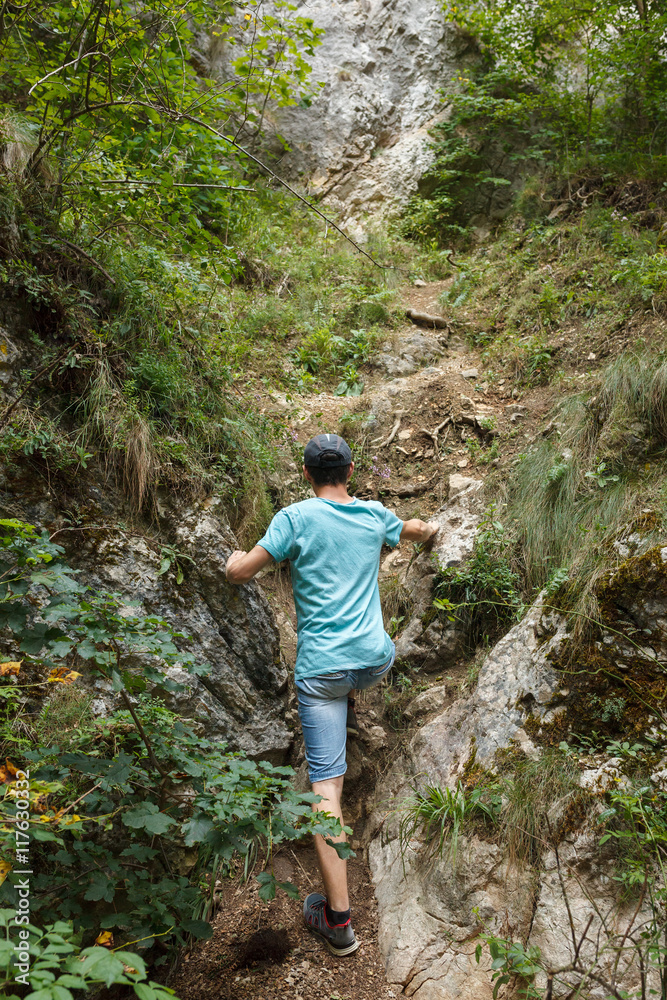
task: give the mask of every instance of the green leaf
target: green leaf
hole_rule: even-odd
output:
[[[265,902],[269,902],[275,898],[276,894],[277,883],[275,877],[271,873],[263,872],[256,876],[257,880],[260,884],[258,894],[261,900]]]
[[[184,835],[184,840],[185,846],[193,846],[197,844],[205,842],[208,834],[213,830],[214,824],[210,818],[203,813],[199,813],[184,823],[182,828]]]
[[[156,804],[151,802],[144,802],[122,814],[122,824],[134,829],[145,829],[152,834],[163,834],[176,822],[173,818],[161,812]]]
[[[139,1000],[156,1000],[156,993],[151,987],[144,983],[133,983],[133,989]]]
[[[87,989],[87,984],[85,979],[79,976],[71,975],[66,973],[59,976],[57,980],[58,984],[69,989]]]
[[[185,931],[198,939],[204,940],[209,939],[213,936],[213,928],[210,923],[202,920],[191,919],[181,921],[181,926]]]

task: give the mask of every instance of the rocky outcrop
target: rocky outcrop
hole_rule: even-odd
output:
[[[286,704],[287,670],[280,658],[279,637],[271,609],[256,583],[236,588],[227,582],[224,571],[226,558],[237,545],[223,518],[218,504],[212,503],[187,512],[180,518],[176,533],[178,550],[194,561],[183,586],[177,586],[173,574],[159,577],[160,561],[153,547],[140,537],[113,533],[99,543],[88,538],[75,555],[81,578],[93,586],[113,590],[139,602],[146,612],[160,615],[191,638],[184,644],[199,662],[210,664],[208,675],[196,678],[178,667],[169,669],[170,676],[184,686],[182,690],[162,696],[179,716],[192,720],[200,734],[248,753],[252,758],[282,762],[291,744],[291,735],[282,718]],[[102,680],[95,684],[97,697],[94,707],[102,714],[114,703],[110,686]]]
[[[432,672],[438,672],[452,662],[462,651],[463,633],[452,623],[429,619],[427,613],[431,607],[433,583],[439,566],[447,567],[461,565],[472,552],[475,536],[481,517],[481,480],[469,479],[453,474],[449,479],[449,492],[453,499],[432,518],[440,525],[432,550],[424,552],[413,560],[407,552],[396,549],[384,559],[381,568],[381,578],[397,577],[409,592],[412,602],[412,616],[395,642],[397,659]]]
[[[456,49],[461,47],[453,25],[447,24],[443,4],[436,0],[340,0],[334,3],[316,2],[298,5],[296,13],[310,18],[326,33],[309,61],[312,66],[311,82],[324,82],[324,87],[316,93],[311,105],[272,110],[273,128],[286,139],[289,149],[278,162],[278,173],[288,179],[301,179],[311,194],[320,196],[328,206],[337,210],[351,227],[369,213],[385,214],[404,204],[415,191],[424,172],[432,162],[428,130],[443,114],[439,89],[461,68]],[[213,63],[214,72],[224,73],[224,51]]]
[[[526,871],[509,870],[499,846],[475,838],[465,839],[458,844],[456,869],[449,861],[425,862],[417,844],[409,846],[402,859],[397,839],[385,842],[378,838],[370,845],[369,858],[378,897],[380,918],[379,941],[389,983],[405,987],[405,995],[423,1000],[448,1000],[455,997],[467,1000],[487,1000],[493,993],[488,955],[477,964],[475,954],[478,936],[484,925],[492,923],[501,912],[509,923],[523,925],[530,919],[532,904],[530,877]]]
[[[451,997],[490,998],[493,990],[487,949],[478,964],[474,950],[482,930],[539,948],[543,967],[564,968],[571,962],[590,918],[589,933],[578,954],[598,975],[610,977],[629,928],[635,931],[653,916],[645,900],[623,899],[610,875],[615,860],[601,844],[593,807],[588,819],[565,820],[567,802],[555,802],[549,818],[559,841],[558,853],[546,843],[537,862],[510,863],[503,847],[495,839],[472,836],[459,843],[455,866],[450,857],[430,854],[420,834],[401,847],[398,824],[401,807],[414,788],[430,784],[453,790],[475,771],[497,774],[508,754],[538,760],[545,739],[555,742],[573,728],[583,733],[582,714],[586,705],[602,719],[617,703],[618,693],[601,682],[599,675],[624,673],[627,678],[652,666],[659,677],[667,651],[663,628],[667,613],[667,549],[652,549],[628,560],[601,582],[598,597],[605,604],[607,622],[618,614],[618,628],[591,638],[580,653],[583,670],[575,663],[565,687],[559,664],[572,642],[572,622],[544,607],[544,597],[495,646],[482,664],[476,689],[448,704],[448,685],[434,686],[416,697],[406,711],[408,719],[427,717],[376,793],[375,836],[370,843],[369,857],[380,908],[379,941],[390,981],[418,1000],[447,1000]],[[398,643],[409,658],[427,665],[433,656],[444,671],[452,651],[442,649],[432,625],[423,629],[420,616],[425,605],[417,587],[416,613]],[[468,484],[438,518],[460,518],[459,528],[440,542],[440,553],[460,562],[472,548],[475,514],[470,507],[473,484]],[[626,783],[620,759],[593,755],[581,773],[581,785],[595,794]],[[617,982],[624,991],[639,987],[638,956],[627,947],[616,967]],[[641,722],[654,736],[664,737],[667,726],[650,714]],[[563,972],[562,981],[576,985],[582,978],[577,972]],[[600,984],[591,986],[590,996],[606,996]],[[635,719],[642,702],[625,707]],[[664,760],[653,768],[659,786]],[[630,615],[633,623],[626,637],[620,634]],[[535,985],[544,989],[547,980],[539,975]]]

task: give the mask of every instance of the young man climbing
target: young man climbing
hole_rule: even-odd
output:
[[[309,441],[305,449],[303,471],[316,496],[284,508],[274,517],[263,539],[249,552],[234,551],[227,560],[226,575],[231,584],[244,584],[272,561],[289,559],[297,620],[297,652],[295,680],[312,791],[323,798],[316,808],[336,816],[343,826],[341,801],[346,762],[346,735],[349,693],[376,685],[389,671],[394,661],[394,646],[383,625],[378,586],[379,559],[383,543],[393,547],[402,539],[425,543],[437,532],[439,525],[415,519],[403,521],[377,501],[362,501],[348,495],[347,485],[354,468],[350,448],[340,436],[322,433]],[[314,841],[326,895],[311,893],[304,902],[304,918],[309,928],[323,938],[333,955],[351,955],[359,946],[351,922],[346,863],[319,834]],[[336,840],[345,841],[344,832]]]

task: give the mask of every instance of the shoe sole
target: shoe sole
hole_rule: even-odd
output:
[[[313,928],[308,927],[311,933],[325,943],[329,951],[334,955],[338,957],[344,957],[353,953],[360,947],[360,941],[357,939],[350,945],[345,948],[338,948],[333,945],[326,936]]]

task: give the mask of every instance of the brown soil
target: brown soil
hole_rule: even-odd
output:
[[[181,1000],[322,1000],[384,1000],[398,995],[398,990],[387,985],[376,936],[377,907],[367,866],[360,858],[348,861],[353,924],[361,946],[356,953],[345,958],[338,958],[330,954],[323,943],[306,929],[302,916],[302,901],[309,892],[322,891],[313,846],[280,849],[273,860],[277,878],[290,881],[298,887],[300,900],[291,900],[283,893],[269,904],[261,903],[253,879],[245,883],[240,877],[225,887],[219,912],[214,921],[214,936],[186,956],[177,975],[169,984]]]

